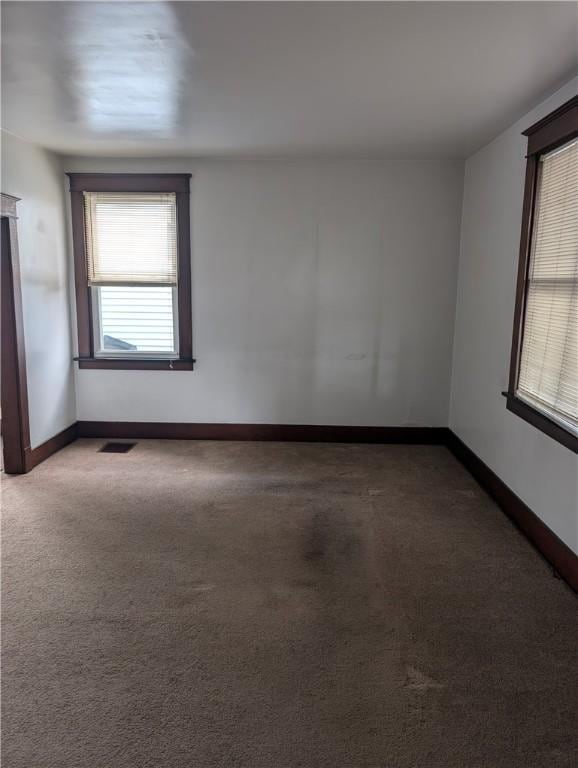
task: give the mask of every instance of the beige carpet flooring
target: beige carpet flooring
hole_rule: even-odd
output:
[[[3,768],[444,768],[574,768],[578,763],[578,600],[444,447],[142,441],[126,456],[97,453],[102,441],[82,440],[56,455],[25,477],[3,477]]]

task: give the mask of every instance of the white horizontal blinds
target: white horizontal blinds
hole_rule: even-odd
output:
[[[578,429],[578,139],[540,158],[531,252],[526,291],[526,304],[518,388],[519,394]]]
[[[85,192],[86,249],[89,285],[97,286],[121,284],[144,285],[177,285],[177,252],[176,193],[99,193]]]

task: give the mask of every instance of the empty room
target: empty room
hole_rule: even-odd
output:
[[[578,2],[36,2],[3,0],[1,9],[1,266],[2,766],[16,768],[576,768],[578,751]]]

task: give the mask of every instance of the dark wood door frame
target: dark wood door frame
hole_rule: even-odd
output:
[[[12,474],[26,473],[26,458],[30,450],[30,436],[27,385],[20,270],[19,265],[17,230],[17,206],[18,198],[2,193],[0,197],[1,237],[0,262],[1,317],[0,362],[0,389],[4,472]]]

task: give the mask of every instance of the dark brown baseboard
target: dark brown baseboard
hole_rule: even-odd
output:
[[[523,533],[562,578],[578,593],[578,557],[485,463],[450,430],[448,430],[447,447],[484,489],[496,502],[502,510]]]
[[[203,440],[264,441],[341,442],[348,443],[438,444],[445,444],[448,430],[442,427],[381,427],[318,425],[246,424],[205,423],[117,422],[79,421],[78,426],[78,437]]]
[[[67,428],[35,448],[27,448],[25,451],[25,472],[28,472],[39,464],[70,443],[77,439],[78,433],[77,422]]]

